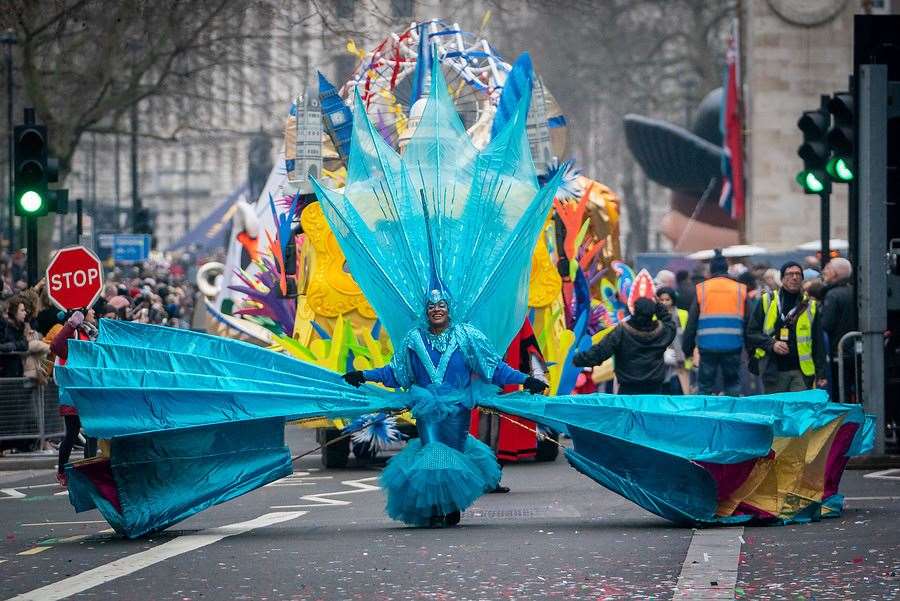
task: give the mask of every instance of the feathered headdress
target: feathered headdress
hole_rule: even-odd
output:
[[[482,152],[473,145],[455,109],[437,59],[432,57],[430,94],[419,124],[402,157],[388,145],[368,118],[359,94],[355,94],[354,122],[346,188],[341,193],[323,188],[315,179],[313,183],[325,215],[347,259],[351,272],[393,339],[399,340],[422,320],[423,302],[436,282],[453,303],[454,322],[467,322],[482,330],[496,348],[504,349],[520,327],[526,311],[531,257],[539,233],[552,203],[559,175],[539,190],[526,134],[526,114],[530,94],[523,95],[513,116]]]

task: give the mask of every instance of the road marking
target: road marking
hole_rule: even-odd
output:
[[[9,488],[4,488],[0,489],[0,492],[7,496],[0,497],[0,499],[14,499],[27,497],[25,493],[19,492],[22,490],[28,490],[40,488],[58,487],[59,483],[53,483],[49,484],[33,485],[20,486]]]
[[[255,519],[184,535],[150,549],[119,559],[49,585],[12,597],[7,601],[56,601],[76,594],[182,554],[207,546],[225,538],[294,519],[308,513],[303,510],[293,512],[277,512],[265,514]]]
[[[13,487],[16,489],[30,489],[41,488],[56,487],[60,485],[57,483],[49,483],[51,484],[29,485]]]
[[[70,521],[52,522],[30,523],[24,523],[19,525],[25,527],[37,526],[58,525],[66,525],[89,524],[103,524],[107,523],[106,520],[97,520],[95,521]]]
[[[325,506],[343,506],[351,504],[351,501],[329,498],[336,496],[341,496],[355,494],[372,491],[381,489],[380,487],[367,484],[366,483],[377,479],[377,477],[370,477],[357,480],[342,481],[341,484],[352,488],[354,490],[348,490],[300,496],[300,500],[313,501],[313,504],[271,506],[270,509],[290,509],[309,508]]]
[[[53,547],[47,546],[38,546],[19,553],[17,555],[31,555],[38,554]]]
[[[743,530],[743,526],[734,528],[720,528],[705,530],[695,530],[678,579],[673,601],[699,599],[734,599]]]
[[[897,476],[889,475],[896,472],[900,472],[900,468],[894,468],[870,473],[863,476],[864,478],[877,479],[896,480],[900,480],[900,475],[895,475]]]
[[[900,496],[871,496],[867,497],[845,497],[844,500],[847,501],[877,501],[888,500],[892,501],[896,500],[900,500]]]
[[[37,544],[44,545],[50,545],[62,543],[67,543],[82,540],[94,535],[82,534],[84,535],[77,535],[60,538],[49,538],[41,541]]]

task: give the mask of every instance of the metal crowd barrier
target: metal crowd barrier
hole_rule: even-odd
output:
[[[0,378],[0,440],[36,440],[42,443],[46,438],[62,437],[65,431],[63,418],[58,414],[58,387],[52,381],[39,386],[31,379],[22,377],[20,378]]]

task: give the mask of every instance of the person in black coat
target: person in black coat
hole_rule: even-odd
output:
[[[676,336],[676,326],[668,309],[664,305],[642,297],[635,302],[634,313],[628,321],[618,324],[615,329],[587,351],[576,353],[573,358],[573,364],[578,367],[590,367],[602,364],[607,358],[614,357],[614,369],[619,385],[619,394],[663,394],[664,383],[667,370],[664,360],[664,353]]]
[[[847,259],[840,257],[829,260],[822,272],[825,283],[820,318],[822,329],[828,339],[831,384],[830,389],[834,401],[839,400],[837,362],[839,341],[847,333],[857,329],[852,278],[852,265]],[[851,344],[845,343],[843,351],[845,360],[845,384],[851,384],[854,379],[854,363]]]
[[[10,299],[7,305],[6,317],[0,325],[0,362],[0,378],[23,377],[24,371],[23,355],[28,349],[28,343],[25,337],[25,321],[28,317],[28,311],[24,299],[17,295]]]
[[[824,299],[821,311],[821,319],[823,331],[828,335],[831,358],[837,358],[837,345],[841,337],[847,333],[856,329],[855,320],[855,311],[853,305],[852,266],[847,259],[838,257],[830,260],[823,270],[825,285],[823,293]]]

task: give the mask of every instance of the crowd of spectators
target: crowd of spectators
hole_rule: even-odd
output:
[[[808,257],[801,263],[788,261],[778,269],[762,263],[749,266],[738,260],[727,261],[718,255],[707,265],[692,272],[661,270],[654,279],[663,302],[674,301],[678,311],[673,311],[678,331],[677,348],[673,346],[667,364],[676,369],[683,385],[672,384],[680,392],[751,394],[817,387],[826,388],[837,399],[837,358],[841,350],[838,345],[844,334],[855,329],[855,312],[852,305],[852,266],[846,258],[834,257],[821,270],[818,257]],[[707,327],[717,336],[703,354],[697,336],[703,324],[698,292],[710,288],[716,293],[716,282],[722,282],[720,298],[726,299],[724,306],[708,310]],[[735,324],[725,323],[722,318],[733,313]],[[787,371],[796,376],[791,383],[785,384]],[[845,370],[853,370],[853,360],[845,363]],[[845,390],[846,398],[852,398],[854,390]],[[804,348],[805,338],[811,338],[810,347]],[[730,334],[731,339],[721,339],[723,333]],[[852,374],[845,374],[845,380],[852,381]],[[767,315],[776,319],[768,324]],[[804,325],[804,312],[809,323]],[[782,281],[786,274],[790,281]]]

